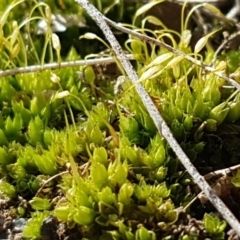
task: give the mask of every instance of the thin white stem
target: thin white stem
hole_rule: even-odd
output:
[[[213,58],[210,63],[209,65],[212,66],[214,64],[215,64],[216,61],[218,56],[227,44],[230,44],[228,43],[234,40],[232,39],[239,37],[240,33],[240,32],[236,32],[238,33],[235,33],[230,36],[225,40],[222,43],[215,52]]]
[[[137,32],[135,31],[124,27],[119,24],[116,23],[105,17],[104,18],[106,21],[108,23],[115,28],[123,32],[127,33],[140,39],[146,42],[157,45],[163,47],[176,54],[177,55],[185,56],[184,57],[185,59],[198,66],[204,69],[205,71],[210,72],[223,79],[230,83],[233,86],[240,91],[240,85],[233,79],[228,77],[223,73],[216,70],[215,68],[208,65],[203,64],[202,62],[192,57],[177,49],[176,49],[169,45],[165,43]]]
[[[73,61],[61,62],[60,64],[58,63],[52,63],[41,65],[35,65],[26,67],[22,67],[13,69],[4,70],[0,71],[0,77],[10,76],[13,75],[25,73],[30,73],[37,72],[45,70],[50,69],[52,70],[61,68],[74,67],[90,65],[107,64],[115,62],[115,58],[111,57],[102,57],[102,58],[83,60]],[[132,54],[128,54],[127,57],[129,60],[133,60],[134,59]]]
[[[240,164],[236,165],[235,166],[223,169],[217,170],[213,172],[211,172],[205,175],[204,177],[208,182],[211,178],[215,177],[218,177],[230,174],[230,173],[239,169],[240,169]]]
[[[169,128],[151,99],[144,87],[138,82],[139,80],[137,74],[134,70],[130,62],[125,55],[120,45],[116,39],[110,28],[107,24],[104,17],[89,1],[85,0],[74,0],[84,8],[101,29],[106,37],[120,62],[121,63],[129,78],[135,85],[136,90],[143,102],[154,123],[156,126],[159,133],[166,139],[181,162],[198,185],[218,211],[240,237],[240,224],[236,218],[217,195],[216,195],[214,191],[205,180],[203,176],[201,176],[179,145],[176,140],[173,136]]]
[[[237,18],[235,17],[239,16],[240,12],[240,2],[239,0],[235,0],[235,3],[233,7],[226,15],[227,18],[232,19]]]

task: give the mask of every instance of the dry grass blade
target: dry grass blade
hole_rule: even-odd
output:
[[[159,133],[166,139],[180,160],[194,180],[219,212],[229,224],[236,232],[240,237],[240,225],[238,221],[235,217],[221,200],[214,192],[205,180],[203,176],[201,176],[179,145],[173,136],[165,121],[163,119],[150,97],[144,88],[141,84],[136,84],[139,79],[130,62],[125,55],[120,45],[117,41],[115,37],[106,22],[104,17],[91,3],[86,0],[74,0],[83,7],[92,18],[96,22],[103,32],[105,36],[111,45],[112,48],[115,52],[117,57],[122,65],[128,76],[131,81],[136,85],[135,87],[144,104],[147,109],[157,128]],[[178,51],[174,49],[174,52],[181,56]],[[107,21],[110,22],[110,20]]]
[[[203,64],[202,62],[192,57],[187,55],[179,50],[176,49],[165,43],[148,36],[141,34],[137,32],[121,26],[121,25],[118,24],[105,17],[104,18],[106,21],[108,23],[115,28],[123,32],[127,33],[140,39],[149,43],[159,46],[163,47],[176,54],[177,55],[185,56],[184,57],[185,59],[198,66],[204,69],[205,71],[210,72],[223,79],[230,83],[233,86],[240,91],[240,85],[233,79],[227,76],[221,72],[217,71],[218,70],[208,65]]]
[[[212,60],[210,63],[210,67],[211,66],[216,62],[218,56],[221,52],[222,51],[225,49],[223,48],[227,46],[226,45],[230,43],[233,39],[238,38],[240,36],[240,32],[236,32],[238,33],[235,33],[230,36],[225,40],[222,43],[215,52]]]
[[[74,61],[70,61],[58,63],[52,63],[41,65],[35,65],[26,67],[22,67],[13,69],[4,70],[0,71],[0,77],[12,76],[13,75],[27,73],[39,72],[40,71],[47,70],[51,69],[52,70],[61,68],[74,67],[90,65],[107,64],[115,62],[115,59],[112,57],[100,57],[102,58],[84,60]],[[128,54],[127,57],[129,60],[133,60],[134,59],[132,54]]]

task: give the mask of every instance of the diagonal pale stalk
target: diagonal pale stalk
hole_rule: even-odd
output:
[[[103,16],[104,20],[110,25],[119,30],[125,33],[129,34],[142,40],[148,43],[157,45],[158,46],[165,48],[179,56],[184,56],[185,59],[193,64],[202,68],[206,71],[212,73],[218,77],[223,79],[225,80],[233,86],[240,91],[240,84],[239,84],[233,79],[225,75],[224,73],[217,71],[217,69],[208,65],[204,64],[200,61],[192,57],[177,49],[176,49],[169,45],[165,43],[151,37],[142,34],[124,27],[120,24],[118,24]]]
[[[150,97],[144,88],[141,84],[136,84],[139,79],[130,62],[125,55],[120,45],[117,41],[115,37],[106,22],[104,17],[89,1],[85,0],[75,0],[78,4],[82,6],[102,30],[105,36],[111,45],[117,56],[116,56],[122,65],[128,76],[131,81],[136,85],[135,87],[146,108],[154,122],[156,126],[158,131],[168,142],[182,163],[188,171],[195,181],[211,202],[219,212],[240,237],[240,225],[238,221],[222,201],[215,193],[214,191],[205,180],[203,176],[201,176],[179,145],[173,136],[165,121],[163,119],[158,110],[152,101]]]

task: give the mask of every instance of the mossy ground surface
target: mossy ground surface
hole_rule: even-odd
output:
[[[23,238],[28,239],[139,239],[233,239],[234,233],[203,195],[198,195],[201,191],[181,164],[165,139],[160,136],[141,100],[118,62],[67,68],[61,68],[61,62],[83,59],[98,59],[104,56],[114,56],[101,32],[87,14],[74,3],[66,0],[55,3],[46,0],[42,5],[37,1],[16,1],[16,6],[6,0],[1,10],[1,35],[4,44],[1,44],[0,65],[3,70],[51,62],[60,62],[59,69],[13,75],[1,77],[0,83],[0,236],[4,239],[9,229],[8,238],[13,239]],[[184,151],[202,175],[214,174],[208,181],[235,216],[240,220],[239,203],[240,172],[235,170],[223,175],[214,172],[220,169],[226,169],[239,165],[240,109],[240,94],[228,83],[214,74],[192,64],[184,58],[176,62],[177,56],[167,50],[126,35],[118,31],[113,31],[126,52],[133,54],[132,63],[143,85]],[[139,20],[153,14],[155,18],[150,18],[150,35],[172,44],[175,48],[208,64],[213,60],[215,51],[223,40],[221,34],[210,38],[208,43],[196,49],[196,41],[190,41],[189,37],[200,39],[194,32],[197,23],[190,17],[190,32],[173,24],[172,31],[167,28],[163,31],[159,31],[157,18],[164,19],[154,13],[172,7],[177,19],[181,22],[181,6],[165,1],[143,11],[144,14],[135,18],[143,4],[127,3],[116,3],[110,6],[108,1],[92,1],[94,5],[108,17],[114,20],[136,25],[145,35],[145,23]],[[49,26],[42,35],[37,35],[38,22],[32,19],[30,26],[26,23],[20,28],[24,16],[41,17],[47,22],[51,20],[51,12],[65,17],[70,26],[66,26],[66,31],[58,34],[60,42]],[[239,80],[239,53],[231,47],[224,49],[213,64],[216,69]],[[213,31],[220,26],[231,34],[237,28],[222,19],[209,18],[203,14],[204,20],[211,25]],[[68,14],[75,14],[80,24],[72,24]],[[18,226],[28,220],[23,232]],[[167,27],[169,22],[163,22]],[[194,199],[193,203],[186,207]]]

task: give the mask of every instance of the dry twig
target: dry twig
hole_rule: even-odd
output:
[[[240,164],[237,165],[229,168],[228,168],[217,170],[213,172],[211,172],[205,175],[204,178],[206,181],[210,181],[212,178],[216,178],[220,179],[224,177],[226,178],[228,174],[232,173],[232,172],[237,170],[240,169]],[[206,197],[203,192],[202,190],[198,195],[191,200],[184,208],[185,210],[189,208],[193,203],[194,202],[198,199],[200,200],[203,205],[207,200]],[[220,197],[222,187],[220,183],[216,183],[216,184],[212,186],[212,187],[216,193]]]
[[[233,79],[227,76],[223,73],[218,71],[215,68],[208,65],[204,64],[200,61],[192,57],[177,49],[176,49],[169,45],[165,43],[148,36],[141,34],[137,32],[124,27],[119,24],[116,23],[105,17],[104,16],[105,21],[115,28],[119,30],[129,34],[138,38],[146,42],[157,45],[158,46],[163,47],[176,54],[176,55],[183,56],[184,56],[185,59],[198,66],[204,69],[205,71],[210,72],[221,78],[225,80],[233,86],[240,91],[240,85]]]
[[[222,43],[215,52],[213,58],[210,63],[210,66],[213,66],[215,63],[219,54],[221,53],[226,45],[235,38],[239,37],[240,35],[240,31],[236,33],[235,33],[230,36],[225,40]]]
[[[240,15],[240,0],[235,0],[235,3],[232,9],[227,13],[226,17],[230,19],[233,19]]]
[[[116,54],[116,56],[122,65],[127,74],[129,78],[135,85],[136,90],[143,102],[154,123],[156,126],[158,131],[168,142],[171,147],[194,180],[219,212],[223,217],[236,232],[240,237],[240,224],[236,218],[216,194],[206,181],[203,176],[202,177],[186,155],[177,142],[166,123],[162,117],[143,86],[138,82],[139,79],[130,62],[125,55],[120,45],[116,39],[106,21],[110,24],[115,26],[119,26],[103,16],[88,0],[75,0],[78,4],[82,6],[92,18],[96,22],[103,32]],[[183,55],[183,53],[161,42],[143,35],[139,34],[135,32],[137,37],[143,37],[145,41],[153,43],[162,46],[179,55]],[[203,65],[200,61],[190,58],[184,54],[185,58],[190,60],[190,61],[194,60],[193,63],[198,65],[202,67],[208,71],[213,71],[214,69],[208,66]],[[218,75],[229,81],[229,78],[223,75],[218,73]],[[239,90],[240,86],[233,80],[231,82],[234,83]],[[117,29],[122,30],[122,27]],[[132,30],[127,33],[132,33]]]
[[[26,73],[30,73],[37,72],[50,69],[52,70],[61,68],[74,67],[90,65],[107,64],[115,62],[115,59],[112,57],[100,57],[102,58],[73,61],[61,62],[60,64],[58,63],[52,63],[41,65],[35,65],[26,67],[22,67],[13,69],[3,70],[0,71],[0,77],[12,76],[13,75]],[[128,54],[127,57],[128,59],[133,60],[133,56],[132,54]]]

